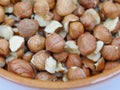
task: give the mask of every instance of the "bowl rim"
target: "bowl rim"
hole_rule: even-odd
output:
[[[104,72],[100,74],[90,77],[86,78],[87,79],[83,79],[72,81],[64,82],[58,81],[58,82],[42,81],[28,78],[20,76],[16,74],[9,72],[8,71],[3,69],[4,68],[0,68],[0,77],[2,77],[6,79],[16,83],[19,84],[26,86],[32,87],[35,88],[44,88],[48,89],[52,88],[50,89],[60,88],[58,89],[62,88],[60,89],[71,88],[76,88],[85,86],[92,85],[97,83],[108,79],[120,73],[120,65],[118,65],[118,66],[110,70]]]

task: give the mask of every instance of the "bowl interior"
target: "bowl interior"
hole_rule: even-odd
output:
[[[53,82],[45,81],[35,80],[23,77],[20,76],[7,71],[1,68],[0,69],[0,76],[4,78],[14,82],[20,84],[32,87],[39,88],[73,88],[80,87],[88,85],[91,85],[102,81],[110,78],[114,76],[115,75],[119,74],[120,72],[120,65],[116,67],[103,73],[84,79],[72,81],[64,82],[57,81],[59,82]]]

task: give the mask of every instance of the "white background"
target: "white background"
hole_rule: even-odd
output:
[[[98,83],[94,85],[89,86],[80,88],[70,89],[68,90],[120,90],[120,74],[116,76],[115,76],[112,78],[108,80]],[[14,83],[15,82],[12,82],[0,77],[0,90],[42,90],[44,89],[40,89],[28,87]]]

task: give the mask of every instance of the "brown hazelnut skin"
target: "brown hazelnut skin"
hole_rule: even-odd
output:
[[[59,62],[65,62],[69,54],[68,52],[63,52],[59,53],[53,54],[53,56],[55,59],[56,60]]]
[[[31,62],[36,69],[40,71],[41,70],[45,70],[45,63],[46,59],[50,56],[50,53],[48,51],[42,50],[33,55],[32,60],[31,58]]]
[[[32,4],[29,2],[19,2],[15,4],[14,7],[14,12],[13,12],[17,17],[22,18],[29,18],[32,14]]]
[[[81,5],[85,8],[95,8],[98,4],[100,0],[79,0],[80,5]]]
[[[14,4],[21,1],[22,0],[9,0]]]
[[[65,64],[68,69],[74,66],[81,67],[82,65],[82,60],[78,54],[69,54],[68,58],[65,63]]]
[[[0,8],[0,23],[4,21],[5,17],[5,14],[4,9],[1,5]]]
[[[84,56],[86,56],[92,53],[96,48],[96,41],[95,37],[91,34],[87,32],[83,34],[78,38],[78,47],[80,51],[80,53]]]
[[[6,62],[5,58],[2,56],[0,56],[0,67],[4,67]]]
[[[105,44],[109,44],[112,40],[112,35],[107,28],[106,29],[103,25],[99,25],[94,28],[94,32],[93,33],[95,37],[99,40],[103,41]]]
[[[39,25],[37,21],[32,19],[24,19],[20,21],[17,27],[19,32],[20,36],[24,36],[23,37],[28,39],[29,38],[34,35],[35,35],[35,34],[38,30],[39,29]]]
[[[54,53],[59,53],[64,51],[64,47],[65,43],[64,39],[59,35],[55,33],[52,34],[46,38],[46,50],[50,51]]]
[[[95,21],[94,17],[90,14],[83,14],[80,18],[81,23],[84,25],[85,29],[86,30],[90,31],[93,30],[94,26],[95,28]]]
[[[52,12],[54,16],[53,15],[53,20],[61,21],[62,19],[62,18],[57,12],[55,8]]]
[[[37,35],[32,36],[30,39],[29,39],[27,43],[28,47],[30,50],[30,51],[35,52],[37,52],[45,48],[45,38],[43,36]]]
[[[117,37],[113,39],[111,43],[111,45],[115,45],[120,47],[120,37]]]
[[[46,0],[48,4],[50,9],[52,10],[55,6],[56,1],[54,0]]]
[[[57,79],[56,75],[48,73],[49,72],[39,72],[36,76],[35,78],[39,80],[48,81],[53,81],[57,80]]]
[[[106,62],[105,65],[103,72],[104,72],[111,69],[116,67],[116,66],[120,65],[120,63],[118,62]]]
[[[102,3],[100,7],[101,12],[108,18],[111,18],[112,19],[118,16],[119,16],[119,9],[118,8],[113,2],[109,1],[106,1]]]
[[[34,70],[33,69],[31,65],[27,62],[23,60],[19,59],[14,59],[16,60],[13,60],[8,63],[7,70],[14,73],[18,74],[18,75],[30,78],[34,78],[35,76]]]
[[[10,5],[10,0],[0,0],[0,5],[6,6]]]
[[[0,55],[8,55],[10,51],[9,48],[9,42],[8,41],[4,39],[0,39],[0,44],[1,42],[0,47]]]
[[[13,26],[15,24],[15,20],[12,18],[7,18],[9,19],[5,19],[4,24],[9,26]]]
[[[71,22],[69,28],[69,35],[70,35],[72,39],[77,39],[80,35],[84,33],[84,26],[79,22]]]
[[[115,61],[119,59],[120,57],[120,51],[118,46],[112,45],[107,45],[103,47],[101,51],[101,53],[104,59],[108,60],[109,61]]]

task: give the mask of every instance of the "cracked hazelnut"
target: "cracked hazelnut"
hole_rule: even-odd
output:
[[[82,60],[79,55],[75,54],[69,54],[69,55],[65,63],[67,68],[70,68],[74,66],[81,67],[82,65]]]
[[[45,63],[46,59],[50,56],[50,53],[44,50],[42,50],[33,55],[32,60],[31,58],[31,62],[36,69],[39,70],[45,70]]]
[[[55,33],[52,34],[46,38],[46,50],[56,53],[59,53],[63,51],[64,49],[65,42],[61,36]]]
[[[99,25],[94,28],[94,33],[93,33],[95,37],[99,40],[103,41],[105,44],[109,44],[112,40],[112,35],[107,28],[106,29],[103,25]]]
[[[45,47],[45,38],[43,36],[37,35],[33,35],[35,36],[30,37],[27,43],[28,47],[30,50],[30,51],[35,52],[37,52],[44,49]]]
[[[83,34],[78,38],[78,47],[80,51],[80,53],[84,56],[86,56],[92,53],[92,51],[93,53],[96,48],[96,43],[97,45],[95,37],[91,34],[87,32]]]
[[[19,2],[15,4],[14,7],[14,12],[13,12],[17,17],[22,18],[29,18],[32,14],[32,4],[29,2]]]
[[[108,60],[109,61],[115,61],[119,59],[120,57],[120,51],[118,46],[112,45],[107,45],[103,47],[101,51],[101,53],[104,59]]]
[[[33,69],[31,65],[27,62],[23,60],[19,59],[14,59],[16,60],[13,60],[8,63],[8,68],[7,66],[8,71],[18,74],[18,75],[30,78],[34,78],[35,74]]]
[[[38,30],[39,26],[37,21],[36,20],[28,19],[24,19],[20,21],[17,27],[19,32],[20,36],[23,36],[25,38],[29,38],[34,35],[35,35],[35,34]]]

